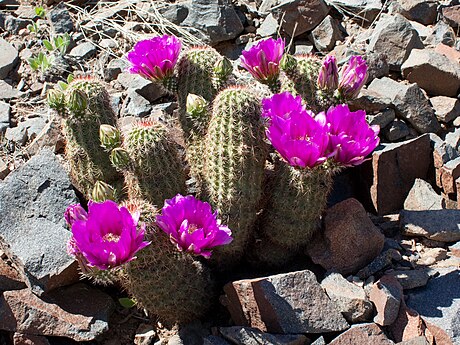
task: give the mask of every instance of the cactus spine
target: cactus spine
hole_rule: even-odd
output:
[[[260,117],[260,100],[246,88],[228,88],[219,93],[214,102],[213,113],[206,138],[207,148],[205,155],[206,171],[205,175],[208,188],[209,200],[214,209],[217,209],[223,222],[227,224],[232,231],[234,239],[231,244],[216,249],[212,257],[219,262],[224,262],[229,264],[236,263],[241,257],[248,243],[255,220],[263,190],[264,170],[265,159],[268,152],[264,139],[264,130],[262,121]]]

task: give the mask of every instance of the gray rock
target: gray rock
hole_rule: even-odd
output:
[[[351,323],[365,322],[371,319],[373,311],[373,305],[367,298],[364,289],[352,283],[351,283],[340,274],[336,273],[330,273],[321,283],[321,287],[325,290],[330,299],[332,300],[348,322]]]
[[[47,15],[48,19],[49,19],[51,28],[54,33],[57,34],[71,33],[73,31],[74,27],[70,14],[65,5],[62,3],[53,8]]]
[[[431,35],[427,37],[424,41],[424,45],[430,45],[435,46],[442,43],[448,46],[454,46],[455,42],[455,38],[456,36],[454,31],[449,25],[442,21],[438,21],[434,27]]]
[[[460,87],[460,70],[458,64],[453,62],[444,55],[429,49],[413,49],[408,58],[401,67],[402,72],[404,77],[412,83],[416,83],[428,93],[433,95],[452,96],[456,96],[457,92]]]
[[[302,41],[298,41],[294,42],[294,54],[299,54],[297,55],[305,54],[309,54],[314,52],[314,47],[310,41],[300,40]]]
[[[203,35],[204,40],[211,45],[214,45],[220,42],[230,40],[236,38],[244,29],[243,25],[233,6],[229,0],[192,0],[187,18],[182,23],[182,25],[192,27],[201,31]]]
[[[391,99],[387,97],[384,93],[380,93],[377,89],[370,90],[370,89],[363,88],[357,98],[353,99],[350,103],[350,107],[353,111],[360,110],[365,110],[369,113],[374,113],[386,110],[387,109],[392,106]]]
[[[458,151],[460,147],[460,128],[455,128],[454,131],[447,133],[445,139],[446,144],[450,145],[451,146]]]
[[[105,81],[109,82],[116,79],[129,65],[126,59],[121,58],[119,59],[114,59],[109,62],[104,71],[104,77]]]
[[[367,84],[376,78],[380,78],[389,75],[389,68],[387,55],[382,53],[373,53],[371,52],[366,54],[366,59],[368,67],[368,78],[366,82]]]
[[[432,186],[427,182],[422,179],[416,179],[413,186],[408,195],[404,203],[404,209],[407,210],[417,211],[430,210],[439,210],[444,208],[443,206],[445,203],[443,197],[437,194],[434,190]]]
[[[0,79],[0,100],[10,100],[14,98],[17,98],[20,94],[20,92],[9,84],[3,80]]]
[[[399,119],[395,119],[393,122],[382,131],[385,136],[387,140],[391,141],[391,142],[400,140],[404,138],[408,135],[409,135],[409,128],[404,121],[403,121]]]
[[[391,248],[385,251],[384,251],[378,256],[368,265],[364,268],[359,271],[356,275],[361,279],[366,279],[371,276],[384,269],[391,266],[393,262],[401,261],[401,255],[398,250]]]
[[[10,33],[15,35],[19,34],[20,30],[25,29],[31,22],[30,20],[19,18],[9,15],[5,18],[4,26],[6,31]]]
[[[399,14],[393,15],[383,15],[379,20],[374,30],[368,47],[369,51],[377,53],[385,53],[388,58],[388,62],[390,70],[399,71],[401,66],[409,55],[412,49],[417,48],[423,48],[423,44],[419,37],[417,32],[412,26],[409,21]]]
[[[25,165],[11,173],[0,185],[0,235],[1,239],[0,246],[13,261],[15,267],[24,277],[27,284],[35,293],[39,294],[57,287],[74,282],[78,277],[76,270],[75,260],[66,253],[66,244],[72,234],[66,229],[63,214],[68,205],[77,202],[72,186],[66,173],[51,150],[42,150],[39,154],[30,159]]]
[[[69,53],[69,55],[75,58],[80,60],[84,60],[92,58],[97,52],[97,48],[93,43],[89,42],[84,42],[74,47]]]
[[[165,7],[160,9],[159,11],[163,16],[166,19],[172,23],[176,25],[180,25],[187,17],[189,14],[189,4],[184,2],[184,3],[169,4]]]
[[[5,134],[5,139],[15,144],[20,146],[24,145],[27,141],[28,138],[27,129],[23,127],[14,127],[12,128],[7,128]]]
[[[273,15],[269,14],[264,20],[261,25],[257,30],[257,34],[261,36],[262,37],[269,37],[274,36],[278,32],[279,26],[277,19],[275,19]]]
[[[326,341],[324,340],[323,336],[320,336],[319,338],[314,341],[311,345],[326,345]]]
[[[122,107],[121,112],[122,116],[126,116],[145,117],[151,113],[152,109],[151,103],[132,89],[128,89],[128,94]]]
[[[0,79],[5,79],[14,67],[18,61],[18,52],[16,48],[15,48],[8,42],[2,38],[0,38],[0,50],[3,54],[0,54]],[[6,97],[1,97],[4,99]],[[0,87],[0,91],[2,91],[1,89]]]
[[[444,141],[434,133],[430,133],[431,145],[433,149],[433,159],[435,168],[442,168],[444,164],[459,157],[459,152],[453,147],[448,143]],[[450,141],[450,137],[446,139]]]
[[[454,120],[460,116],[460,102],[458,99],[449,97],[440,96],[429,98],[435,112],[435,114],[439,121],[446,123]]]
[[[416,290],[409,293],[409,297],[407,302],[408,306],[418,312],[427,324],[429,330],[435,334],[436,344],[460,344],[460,277],[458,269],[452,268],[450,269],[438,269],[439,276],[432,278],[425,288]],[[436,327],[437,332],[433,332],[432,324]],[[444,336],[440,334],[444,332]]]
[[[333,49],[337,41],[343,40],[343,35],[339,24],[337,20],[328,15],[311,33],[312,40],[316,48],[320,51],[328,52]]]
[[[437,241],[444,242],[455,242],[460,240],[460,210],[445,209],[441,210],[434,210],[418,211],[402,210],[400,214],[400,227],[403,234],[410,236],[420,236]]]
[[[117,80],[124,88],[133,90],[150,102],[154,102],[167,94],[166,90],[161,84],[147,80],[139,75],[126,72],[124,72],[118,75]]]
[[[27,136],[28,140],[34,140],[40,133],[45,127],[47,122],[45,118],[40,116],[38,117],[30,118],[18,124],[18,128],[24,128],[27,132]]]
[[[0,102],[0,134],[3,134],[9,126],[11,108],[9,104],[4,102]]]
[[[397,3],[399,6],[398,11],[405,17],[410,20],[418,22],[424,25],[434,24],[437,16],[437,8],[438,4],[437,1],[415,0],[398,0]]]
[[[350,12],[356,15],[356,20],[360,21],[364,19],[369,22],[372,22],[382,10],[382,2],[379,0],[329,0],[328,3],[332,5],[339,6],[340,8],[344,8]]]
[[[236,326],[231,327],[220,327],[219,330],[223,337],[234,343],[238,345],[256,345],[260,344],[271,345],[304,345],[308,339],[304,335],[300,334],[284,335],[276,335],[262,332],[255,328],[244,327]]]
[[[370,125],[379,125],[382,130],[384,128],[394,121],[396,116],[394,109],[390,108],[387,108],[380,112],[375,115],[369,115],[368,117],[368,121]]]
[[[220,337],[211,335],[203,339],[203,345],[232,345],[224,339]]]
[[[380,94],[384,97],[390,99],[395,108],[398,115],[409,122],[419,133],[435,133],[440,130],[440,126],[435,116],[432,108],[427,98],[421,89],[415,84],[406,85],[395,81],[386,77],[378,79],[374,79],[368,87],[368,91],[373,91]]]
[[[433,28],[430,26],[426,26],[415,21],[410,21],[410,22],[413,27],[417,32],[418,33],[421,40],[423,41],[427,39],[427,37],[431,35],[433,31]]]

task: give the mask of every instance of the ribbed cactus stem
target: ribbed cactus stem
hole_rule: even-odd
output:
[[[231,228],[234,239],[232,243],[216,249],[212,259],[221,264],[236,264],[240,259],[249,241],[258,210],[263,188],[265,158],[268,152],[264,139],[265,134],[260,116],[260,101],[254,93],[245,88],[228,88],[219,93],[214,102],[213,114],[206,138],[205,167],[206,165],[206,183],[208,187],[209,200],[214,209],[218,209],[219,217]]]

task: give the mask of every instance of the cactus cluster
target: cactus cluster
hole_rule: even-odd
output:
[[[338,85],[337,69],[323,67],[320,59],[312,55],[283,57],[284,40],[262,42],[246,54],[243,66],[261,83],[243,86],[244,82],[236,79],[231,63],[214,49],[207,47],[194,47],[179,55],[180,42],[167,35],[138,43],[127,56],[133,65],[130,71],[163,85],[176,95],[178,104],[178,118],[185,142],[185,162],[170,134],[170,127],[157,120],[141,120],[122,128],[117,127],[116,118],[108,105],[107,93],[102,83],[92,80],[73,81],[63,93],[51,91],[48,103],[64,117],[68,156],[75,185],[89,198],[99,202],[112,198],[124,203],[118,211],[125,216],[128,209],[135,225],[139,219],[148,226],[141,228],[150,244],[121,265],[114,276],[149,314],[168,324],[183,323],[202,317],[215,300],[213,272],[227,270],[246,260],[255,265],[280,266],[303,249],[317,229],[338,164],[333,157],[337,156],[344,165],[352,165],[368,154],[376,142],[369,139],[376,131],[372,130],[359,140],[368,140],[369,145],[353,146],[356,140],[340,133],[332,123],[341,119],[333,114],[329,120],[324,113],[316,115],[304,106],[317,112],[335,104],[339,98],[354,94],[362,85],[362,79]],[[118,232],[111,226],[108,235],[102,238],[103,243],[114,248],[121,244],[124,228]],[[110,184],[117,184],[122,174],[125,186],[116,194]],[[89,214],[74,222],[81,228],[87,217],[97,216]],[[106,266],[112,270],[114,258],[108,256]],[[149,49],[157,45],[159,52],[149,56]],[[275,94],[286,89],[299,97],[288,94]],[[271,153],[267,138],[278,152]],[[135,252],[140,244],[136,242],[130,252]],[[270,100],[261,98],[275,92]],[[86,254],[75,250],[74,256]],[[183,196],[187,191],[196,195]],[[295,123],[295,117],[305,122]],[[350,129],[350,135],[360,136]],[[353,148],[357,154],[348,155]],[[349,108],[336,110],[346,112]],[[157,211],[164,204],[162,211]]]

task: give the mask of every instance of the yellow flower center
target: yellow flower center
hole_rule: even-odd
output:
[[[104,236],[103,235],[103,240],[107,242],[118,242],[120,240],[120,236],[112,233],[109,233]]]

